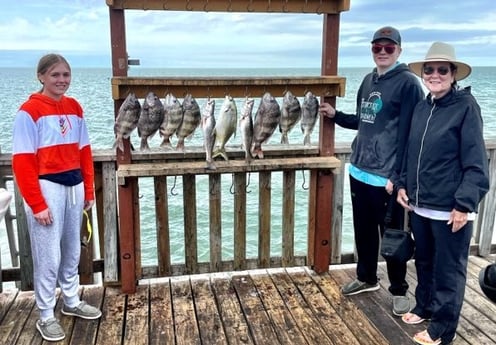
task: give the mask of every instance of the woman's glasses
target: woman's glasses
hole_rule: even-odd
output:
[[[437,67],[437,69],[433,67],[431,66],[423,66],[423,74],[426,75],[431,75],[437,70],[438,74],[443,76],[447,75],[450,70],[450,68],[445,66],[441,66]]]
[[[375,43],[377,44],[373,44],[371,49],[374,54],[378,54],[384,49],[385,52],[390,55],[394,53],[396,49],[396,45],[392,44],[388,44],[384,45],[380,44]]]

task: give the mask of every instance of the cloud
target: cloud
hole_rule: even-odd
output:
[[[322,16],[314,14],[185,12],[129,10],[125,12],[127,51],[132,58],[139,58],[143,67],[320,67],[322,43]],[[404,45],[401,60],[408,61],[422,57],[434,39],[454,43],[459,57],[474,65],[494,65],[494,53],[496,49],[496,6],[493,0],[469,0],[453,4],[452,0],[403,2],[352,0],[350,10],[341,14],[339,53],[339,63],[340,67],[357,66],[371,66],[372,60],[369,51],[370,38],[376,29],[385,25],[395,26],[402,32]],[[3,6],[0,21],[0,34],[3,39],[0,49],[0,67],[30,63],[30,68],[43,52],[58,52],[71,57],[71,63],[77,62],[90,67],[110,67],[110,37],[109,9],[103,0],[50,0],[41,2],[34,0],[24,0]]]

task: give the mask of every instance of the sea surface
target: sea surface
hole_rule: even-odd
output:
[[[107,149],[112,147],[114,140],[113,127],[114,123],[113,102],[111,96],[111,82],[112,73],[110,68],[78,68],[73,70],[72,84],[67,94],[79,100],[84,110],[93,149]],[[26,100],[29,94],[37,91],[40,87],[34,68],[0,68],[0,148],[3,153],[11,152],[12,130],[13,119],[20,104]],[[484,121],[484,135],[486,139],[496,139],[496,67],[475,67],[471,76],[460,82],[460,86],[470,86],[481,108]],[[314,76],[319,76],[320,69],[145,69],[133,66],[129,71],[129,76]],[[153,183],[151,179],[142,179],[140,183],[140,198],[142,237],[142,265],[156,264],[156,234],[154,216]],[[174,191],[180,194],[174,195],[169,191],[169,203],[171,215],[171,255],[173,263],[184,263],[184,248],[182,190],[181,179],[174,180],[172,176],[168,181],[168,187],[175,185]],[[296,210],[302,209],[295,218],[295,255],[306,254],[307,238],[307,185],[310,177],[299,172],[296,176],[297,180]],[[252,174],[250,178],[248,201],[247,257],[257,256],[258,246],[257,174]],[[350,113],[354,112],[356,92],[363,77],[371,68],[341,68],[337,74],[346,78],[346,97],[337,97],[337,109]],[[272,208],[272,240],[271,255],[281,255],[281,214],[282,201],[280,195],[282,180],[281,173],[274,173],[272,188],[273,193]],[[209,256],[208,217],[208,208],[198,204],[198,256],[200,261],[208,261]],[[351,207],[349,199],[349,191],[346,177],[345,192],[345,203],[343,213],[343,252],[351,252],[353,248],[353,230],[351,222]],[[233,238],[232,209],[226,206],[223,210],[223,260],[232,259]],[[0,222],[0,242],[3,268],[10,264],[10,257],[4,222]],[[232,205],[233,196],[230,192],[232,181],[227,175],[222,177],[222,205]],[[197,192],[198,200],[208,199],[208,178],[200,175],[197,179]],[[336,142],[350,142],[354,136],[354,131],[336,127]],[[198,146],[202,144],[202,133],[198,128],[191,139],[186,141],[185,146]],[[289,136],[290,143],[302,143],[303,136],[297,124]],[[241,137],[239,130],[235,137],[230,140],[227,145],[239,145]],[[149,141],[151,147],[158,147],[162,139],[157,135]],[[139,148],[139,139],[135,130],[131,138],[134,147]],[[275,144],[280,143],[280,135],[277,130],[269,142]],[[318,143],[318,123],[312,136],[312,143]],[[224,99],[216,99],[216,118],[222,103]],[[243,99],[236,99],[239,114],[242,108]],[[254,115],[261,100],[255,98]],[[202,105],[205,99],[197,98],[198,104]],[[283,95],[275,95],[280,103]],[[297,95],[302,103],[304,95]]]

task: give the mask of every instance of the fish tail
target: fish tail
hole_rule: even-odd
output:
[[[218,157],[216,156],[220,156],[226,161],[230,160],[229,159],[226,152],[224,148],[219,148],[214,151],[216,152],[213,152],[213,158]]]
[[[141,139],[140,150],[142,151],[146,151],[150,150],[150,148],[148,144],[147,138],[143,138]]]
[[[206,164],[207,162],[206,169],[211,170],[215,170],[217,169],[216,166],[213,161],[210,160],[209,162],[207,159]]]
[[[304,144],[305,146],[309,146],[311,145],[311,141],[310,134],[306,133],[304,136]]]
[[[162,147],[170,147],[171,145],[170,138],[167,136],[166,138],[165,136],[161,144],[159,145]]]
[[[179,139],[176,146],[176,150],[183,151],[184,151],[185,146],[184,145],[184,138],[179,138]]]

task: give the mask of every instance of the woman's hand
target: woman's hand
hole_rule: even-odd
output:
[[[408,197],[404,188],[402,188],[398,190],[397,198],[397,202],[404,208],[409,211],[413,210],[412,209],[411,205],[409,205],[409,201]]]
[[[454,208],[451,212],[449,222],[448,220],[448,225],[452,224],[452,231],[453,233],[459,231],[462,227],[466,225],[468,218],[468,213],[459,211],[455,209]]]

